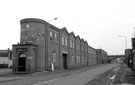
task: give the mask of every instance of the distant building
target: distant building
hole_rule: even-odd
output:
[[[97,64],[103,64],[108,62],[108,56],[107,52],[102,49],[98,49],[96,50],[97,54],[96,52],[97,56]]]
[[[128,64],[129,64],[129,57],[131,53],[132,49],[126,49],[125,52],[125,63]]]
[[[5,68],[12,67],[12,51],[10,50],[0,50],[0,68]]]
[[[98,64],[97,63],[97,58],[96,49],[92,48],[94,47],[88,46],[88,64],[89,66],[94,65]]]

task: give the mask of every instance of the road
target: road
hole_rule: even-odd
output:
[[[73,71],[65,72],[56,73],[48,75],[40,75],[25,77],[20,78],[22,79],[17,79],[9,81],[4,82],[0,82],[0,85],[84,85],[90,81],[98,77],[98,76],[111,69],[118,66],[120,64],[109,64],[105,65],[102,65],[96,68],[88,69],[88,68],[86,69]]]

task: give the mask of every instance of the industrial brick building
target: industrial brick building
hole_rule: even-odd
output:
[[[88,66],[95,65],[97,64],[97,58],[96,49],[95,49],[90,46],[88,46]]]
[[[68,28],[63,27],[65,28],[60,29],[54,26],[43,20],[39,19],[32,18],[28,18],[20,21],[21,27],[21,39],[19,44],[15,45],[13,45],[13,55],[14,53],[13,60],[13,73],[33,73],[39,71],[47,71],[61,69],[66,69],[79,68],[87,66],[95,65],[100,59],[97,60],[98,54],[97,50],[89,46],[87,41],[82,38],[81,39],[79,35],[75,36],[74,32],[69,33],[67,29]],[[103,50],[102,60],[105,62],[106,57],[107,53],[104,51]]]
[[[97,64],[103,64],[108,63],[108,56],[107,52],[102,49],[96,49],[96,52],[97,56],[96,54],[97,58]]]

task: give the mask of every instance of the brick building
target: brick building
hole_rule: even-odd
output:
[[[81,41],[80,36],[76,36],[76,45],[75,43],[76,49],[76,67],[80,67],[81,65]]]
[[[84,43],[84,65],[87,66],[88,66],[88,44],[86,40]]]
[[[69,61],[70,59],[69,66],[71,68],[75,68],[76,66],[76,56],[75,58],[76,54],[76,49],[75,42],[76,44],[75,39],[76,38],[74,32],[70,32],[72,33],[69,33]]]
[[[97,59],[97,64],[101,64],[108,63],[108,56],[107,52],[102,49],[96,49]]]
[[[13,73],[32,73],[38,71],[42,71],[47,70],[47,71],[51,70],[64,69],[78,68],[90,65],[95,63],[96,62],[95,57],[97,57],[95,53],[95,49],[93,48],[89,48],[88,42],[82,38],[82,40],[79,36],[75,36],[74,32],[69,33],[67,29],[65,27],[61,29],[58,28],[54,26],[43,20],[39,19],[32,18],[28,18],[20,21],[21,27],[21,34],[20,43],[21,44],[13,45],[13,52],[14,56],[13,57]],[[92,62],[89,61],[93,58]]]
[[[95,49],[90,46],[88,46],[88,66],[95,65],[97,64],[97,58],[96,49]]]

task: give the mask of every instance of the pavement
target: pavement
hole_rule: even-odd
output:
[[[0,73],[1,77],[0,75],[0,81],[5,81],[9,80],[18,79],[20,77],[6,77],[8,76],[2,77],[2,75],[7,75],[12,73],[12,69],[6,68],[1,69],[3,68],[0,69]]]
[[[118,67],[114,68],[111,69],[100,75],[96,78],[91,81],[90,81],[85,85],[127,85],[132,84],[130,85],[135,85],[135,80],[134,82],[135,78],[135,74],[132,72],[134,71],[132,71],[124,64],[120,64]],[[134,79],[133,77],[134,75]]]
[[[120,68],[117,73],[115,77],[111,82],[109,85],[135,85],[135,73],[132,69],[131,71],[131,68],[128,68],[128,66],[124,64],[120,66]]]
[[[0,74],[7,73],[12,71],[12,69],[6,68],[2,68],[4,69],[0,69]]]

